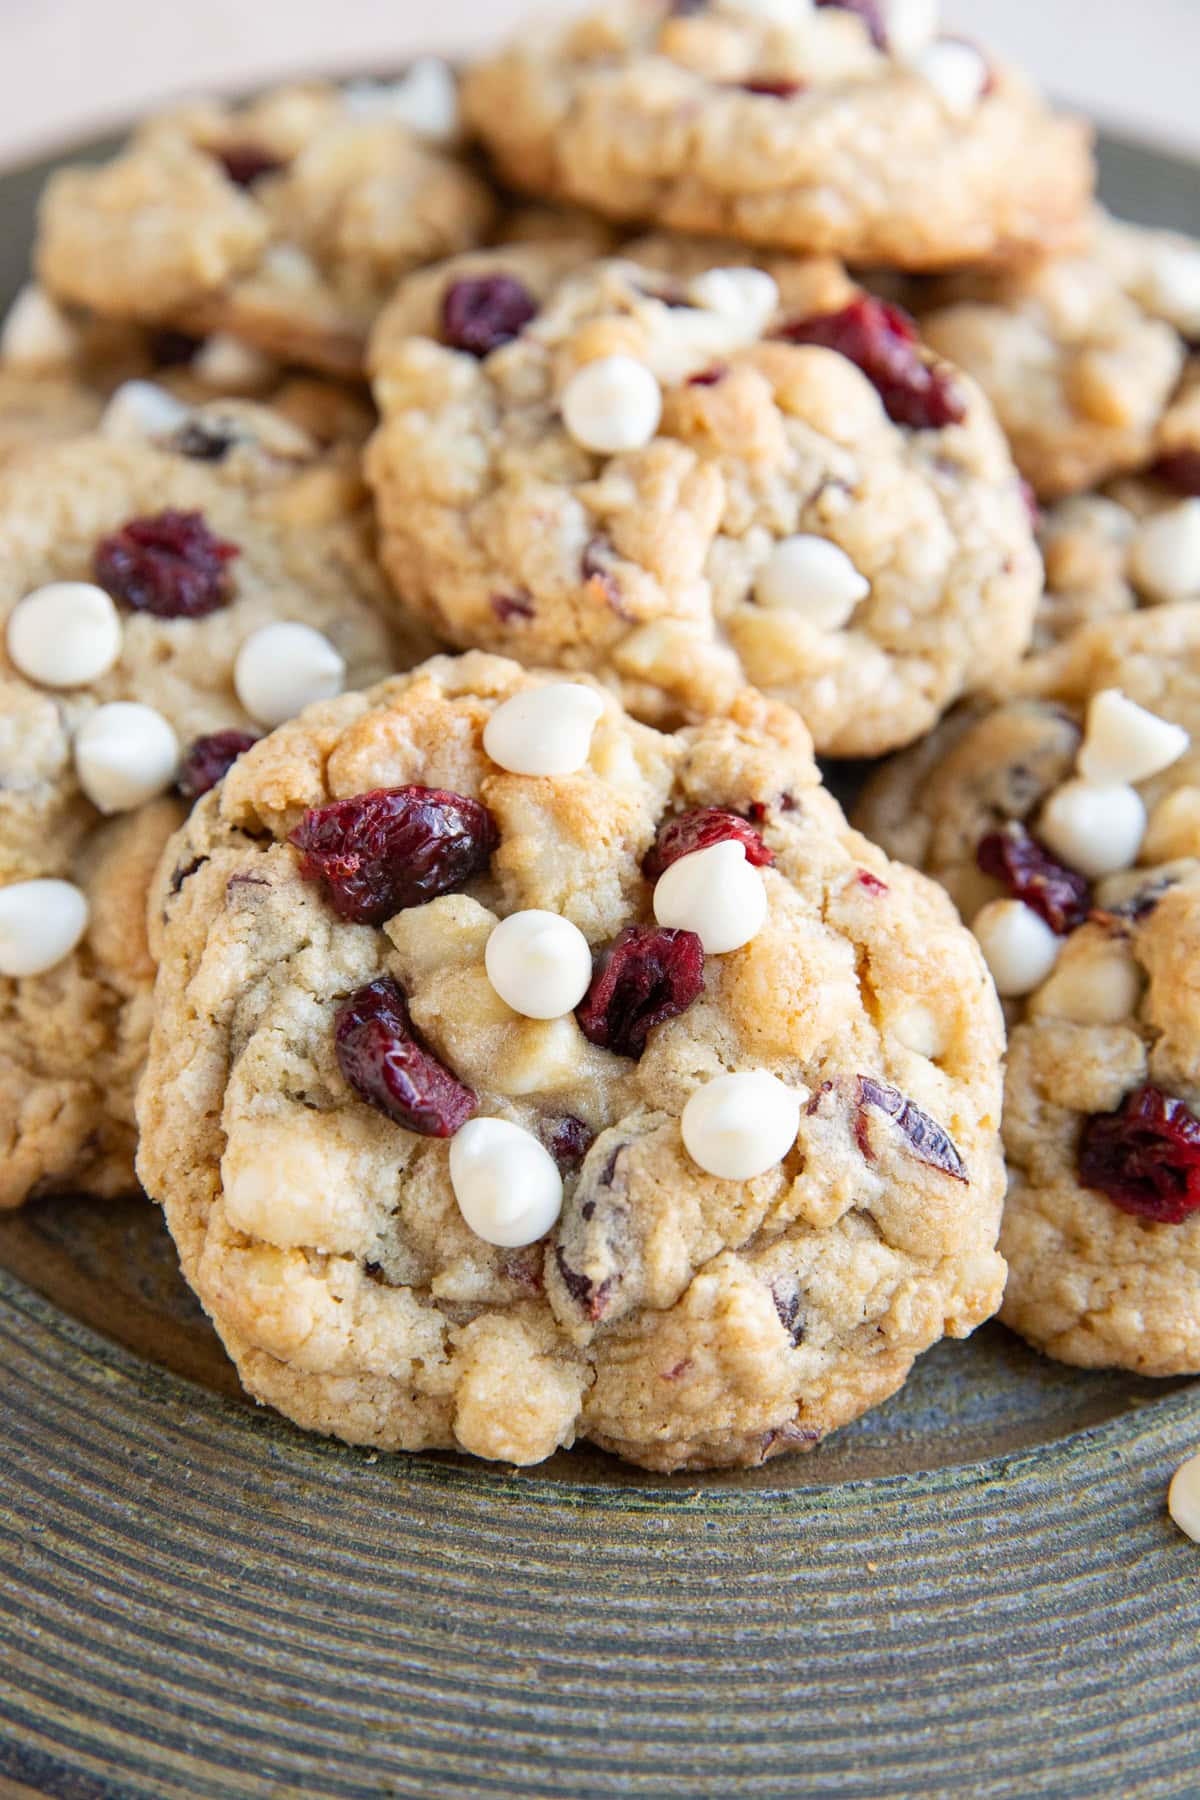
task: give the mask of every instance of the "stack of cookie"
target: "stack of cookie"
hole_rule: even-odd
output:
[[[1200,1362],[1200,1078],[1189,936],[1200,906],[1200,760],[1188,739],[1200,674],[1200,419],[1187,348],[1200,323],[1200,249],[1098,215],[1087,132],[1050,111],[1021,76],[940,29],[931,0],[618,0],[454,75],[428,60],[396,82],[293,87],[240,107],[197,103],[149,121],[112,163],[57,174],[43,198],[35,271],[0,336],[0,1049],[4,1203],[68,1188],[113,1195],[141,1177],[248,1390],[306,1426],[384,1448],[455,1447],[525,1465],[583,1436],[651,1469],[747,1464],[809,1445],[899,1388],[921,1350],[975,1328],[1004,1302],[1013,1325],[1059,1357],[1170,1373]],[[816,758],[883,758],[854,831],[824,785]],[[1006,1010],[1012,1043],[1001,1141]]]

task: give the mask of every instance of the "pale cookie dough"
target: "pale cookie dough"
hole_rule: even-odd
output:
[[[244,106],[198,101],[150,119],[118,157],[102,168],[68,168],[50,179],[42,204],[36,255],[39,278],[51,295],[108,317],[174,325],[203,334],[220,331],[283,359],[345,375],[359,372],[366,331],[401,272],[479,241],[492,223],[493,201],[483,183],[460,160],[395,110],[363,98],[363,90],[315,83],[275,90]]]
[[[309,1428],[389,1449],[452,1448],[527,1465],[582,1436],[654,1469],[746,1464],[810,1444],[896,1390],[919,1352],[945,1334],[965,1335],[997,1306],[1005,1270],[994,1248],[1002,1183],[996,1131],[1002,1027],[984,967],[943,893],[859,839],[821,783],[797,716],[746,689],[721,719],[667,737],[631,721],[603,691],[475,652],[318,707],[251,750],[194,813],[161,865],[155,1033],[139,1100],[141,1178],[164,1207],[183,1265],[251,1392]],[[586,1038],[573,1015],[531,1018],[500,999],[521,952],[509,933],[503,958],[488,943],[500,918],[549,911],[567,977],[574,927],[597,953],[633,924],[651,928],[666,903],[641,866],[666,818],[708,806],[735,810],[734,831],[775,856],[771,867],[724,841],[701,911],[758,882],[762,907],[742,948],[705,957],[698,997],[648,1031],[640,1061]],[[376,923],[344,922],[288,840],[311,806],[416,783],[485,804],[497,829],[487,858],[466,881]],[[335,1049],[335,1021],[352,995],[386,977],[401,985],[415,1030],[458,1096],[471,1088],[478,1113],[449,1140],[408,1130],[351,1090]],[[516,1158],[525,1174],[491,1201],[538,1217],[499,1249],[468,1224],[459,1185],[479,1121],[496,1157]],[[487,1158],[466,1170],[474,1220],[489,1217]],[[752,1078],[724,1119],[708,1085],[727,1073]],[[573,770],[557,776],[507,772],[526,757]],[[564,1186],[556,1225],[555,1175],[539,1144],[558,1146]],[[693,1155],[749,1170],[741,1179],[706,1174]]]
[[[970,273],[937,285],[920,308],[924,333],[934,348],[973,374],[993,402],[1019,467],[1043,499],[1052,500],[1093,487],[1125,471],[1141,469],[1183,449],[1200,449],[1200,396],[1183,384],[1190,344],[1200,337],[1200,244],[1178,235],[1127,224],[1096,213],[1087,249],[1076,255],[999,273]]]
[[[0,1088],[0,1205],[17,1204],[29,1191],[75,1184],[106,1193],[133,1186],[132,1083],[149,1028],[149,970],[141,917],[151,864],[176,818],[174,803],[154,797],[172,790],[178,761],[198,738],[226,730],[259,735],[271,721],[251,716],[241,695],[263,691],[239,673],[239,652],[265,628],[288,620],[305,629],[339,684],[358,685],[411,658],[416,641],[387,623],[393,610],[373,565],[360,487],[351,462],[326,455],[297,428],[259,407],[232,402],[194,411],[174,441],[118,443],[96,435],[25,453],[0,467],[0,968],[0,1046],[7,1076]],[[200,514],[210,531],[239,552],[226,563],[227,597],[203,617],[164,617],[131,608],[119,594],[114,608],[95,587],[97,546],[129,521],[171,512]],[[82,941],[39,975],[15,973],[43,927],[37,899],[14,926],[7,910],[22,883],[48,880],[68,882],[90,901],[90,925]],[[83,612],[54,612],[54,594],[30,607],[29,598],[57,583],[88,583]],[[116,816],[107,825],[91,794]]]
[[[1020,482],[989,407],[973,384],[885,324],[881,328],[902,375],[886,398],[847,354],[786,338],[815,316],[864,307],[883,317],[834,260],[774,258],[755,270],[735,248],[654,238],[625,258],[579,264],[576,246],[520,246],[474,254],[411,276],[379,321],[370,352],[381,422],[365,463],[379,511],[382,560],[397,590],[446,641],[594,674],[617,689],[636,715],[665,726],[723,711],[746,682],[799,709],[823,753],[867,756],[915,740],[963,690],[1001,676],[1028,644],[1042,575]],[[484,334],[461,349],[460,314]]]
[[[1000,1244],[1011,1268],[1001,1317],[1035,1345],[1065,1362],[1164,1376],[1200,1372],[1200,756],[1200,607],[1166,606],[1085,628],[1025,672],[1027,692],[991,710],[953,714],[926,743],[896,759],[875,779],[858,810],[858,823],[875,841],[941,880],[978,932],[1009,997],[1010,1045],[1003,1119],[1010,1180]],[[1056,862],[1077,872],[1094,858],[1111,871],[1078,886],[1072,910],[1055,932],[1010,903],[1022,889],[981,872],[978,846],[1006,829],[1051,842]],[[1143,1104],[1172,1111],[1178,1129],[1147,1133],[1157,1175],[1152,1203],[1172,1216],[1127,1210],[1132,1169],[1134,1202],[1140,1194],[1127,1134],[1146,1088],[1159,1091]],[[1178,732],[1138,719],[1106,742],[1106,762],[1095,762],[1094,698],[1115,690]],[[1087,1180],[1080,1159],[1096,1154],[1097,1128],[1126,1206]],[[1089,792],[1063,786],[1090,769],[1109,783]],[[1132,782],[1120,779],[1122,757],[1129,775],[1160,763],[1157,772]]]
[[[609,216],[902,268],[935,268],[1051,245],[1074,236],[1093,187],[1089,135],[1078,122],[1053,116],[1022,77],[961,43],[935,37],[936,22],[920,44],[898,26],[889,39],[856,10],[798,0],[787,6],[738,5],[729,0],[619,0],[556,25],[541,18],[507,49],[466,71],[463,107],[509,182],[532,193],[574,200]]]

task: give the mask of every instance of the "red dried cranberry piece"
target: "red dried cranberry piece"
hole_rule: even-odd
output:
[[[643,872],[649,880],[657,880],[669,866],[681,858],[728,839],[743,844],[747,861],[754,866],[772,866],[776,857],[752,825],[739,815],[721,808],[704,808],[687,812],[672,818],[660,827],[656,840],[643,861]]]
[[[639,1059],[652,1028],[686,1010],[703,989],[704,955],[701,939],[693,932],[632,924],[621,932],[601,958],[589,990],[576,1013],[581,1029],[590,1042],[622,1055]]]
[[[379,925],[402,909],[424,903],[459,887],[486,867],[499,842],[499,833],[488,808],[466,796],[417,785],[373,791],[309,810],[289,838],[300,851],[303,876],[320,884],[338,917],[354,922]]]
[[[526,594],[514,595],[493,594],[491,598],[491,606],[497,618],[503,623],[510,623],[516,619],[528,620],[535,616],[535,608],[532,598]]]
[[[756,78],[738,84],[743,90],[752,94],[784,100],[791,98],[802,91],[804,84],[798,81],[785,79]]]
[[[1153,473],[1176,492],[1189,497],[1200,496],[1200,449],[1182,449],[1165,455],[1154,465]]]
[[[364,987],[342,1004],[335,1018],[335,1043],[338,1062],[346,1081],[362,1099],[408,1130],[439,1138],[451,1137],[477,1109],[477,1096],[457,1080],[420,1041],[413,1028],[403,991],[393,979],[384,977]]]
[[[816,0],[817,7],[832,6],[857,14],[863,21],[876,48],[883,49],[887,47],[887,34],[882,14],[878,0]]]
[[[860,870],[856,878],[859,885],[874,896],[889,892],[887,884],[872,872],[865,870]]]
[[[938,429],[963,420],[966,406],[947,366],[927,363],[920,354],[917,324],[900,308],[864,294],[839,311],[784,324],[778,335],[790,343],[815,345],[833,350],[853,361],[877,389],[890,419],[895,423],[918,429]]]
[[[729,371],[725,365],[716,365],[687,377],[687,385],[706,387],[718,384]]]
[[[566,1115],[561,1118],[546,1122],[541,1133],[543,1141],[562,1173],[574,1172],[583,1161],[595,1137],[593,1130],[581,1119],[574,1115]]]
[[[979,870],[1003,883],[1011,896],[1034,910],[1056,934],[1064,936],[1086,920],[1091,909],[1091,888],[1086,878],[1056,861],[1020,823],[1010,822],[1001,829],[985,835],[977,847],[976,857]]]
[[[182,795],[193,801],[210,790],[222,780],[237,759],[257,741],[254,735],[234,730],[228,730],[197,738],[185,754],[177,784]]]
[[[97,581],[109,594],[133,608],[163,618],[192,618],[204,616],[226,605],[232,595],[227,563],[240,554],[238,547],[219,538],[209,529],[202,513],[167,510],[157,515],[134,519],[100,541],[95,552],[94,571]]]
[[[1099,1190],[1123,1211],[1162,1224],[1178,1224],[1200,1209],[1200,1122],[1183,1102],[1148,1084],[1128,1096],[1116,1113],[1091,1115],[1084,1124],[1077,1159],[1079,1177],[1085,1186]]]
[[[525,325],[537,315],[538,304],[521,282],[510,276],[498,275],[461,279],[448,286],[442,300],[441,323],[443,341],[450,346],[481,358],[516,338]]]
[[[223,167],[229,179],[241,188],[250,188],[266,175],[276,173],[286,166],[283,160],[261,146],[248,142],[229,145],[211,152]]]
[[[874,1160],[867,1129],[864,1111],[869,1105],[885,1113],[905,1136],[918,1160],[962,1182],[968,1181],[964,1163],[958,1149],[944,1129],[896,1089],[861,1074],[857,1080],[859,1109],[855,1128],[858,1147],[866,1160]]]

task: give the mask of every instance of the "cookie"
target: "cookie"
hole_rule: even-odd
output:
[[[151,382],[185,405],[203,405],[219,397],[257,398],[324,445],[362,444],[372,428],[375,416],[363,389],[289,369],[223,333],[203,339],[102,319],[62,309],[32,283],[20,291],[0,326],[0,459],[33,445],[68,439],[103,426],[109,403],[127,384]],[[121,401],[114,409],[114,416],[131,410]],[[154,406],[154,396],[142,394],[141,399]]]
[[[729,247],[659,239],[638,244],[626,258],[578,263],[573,247],[516,246],[465,257],[409,277],[379,321],[370,353],[381,423],[365,459],[379,513],[381,558],[398,591],[445,641],[599,676],[642,718],[663,726],[722,712],[746,682],[799,708],[823,753],[868,756],[917,738],[961,692],[1013,664],[1028,643],[1042,575],[1021,485],[990,409],[975,386],[923,350],[907,317],[860,292],[835,260],[778,258],[752,268]]]
[[[1010,1036],[1003,1123],[1009,1182],[1000,1244],[1011,1270],[1001,1317],[1035,1345],[1064,1362],[1163,1376],[1200,1372],[1200,770],[1200,607],[1164,606],[1085,627],[1025,672],[1026,689],[997,707],[953,715],[926,743],[898,758],[875,779],[858,811],[858,824],[891,853],[910,860],[945,884],[983,944],[1009,1012]]]
[[[42,200],[36,255],[39,280],[56,299],[86,307],[104,317],[170,325],[202,335],[220,331],[278,358],[339,374],[359,373],[366,330],[402,271],[478,242],[492,222],[493,202],[483,183],[438,140],[454,130],[452,85],[445,88],[442,116],[401,86],[362,84],[345,88],[317,83],[275,90],[244,106],[199,102],[150,119],[118,157],[100,168],[70,167],[51,178]]]
[[[245,754],[171,844],[152,915],[160,964],[151,1052],[138,1103],[142,1181],[163,1206],[184,1267],[252,1394],[309,1428],[391,1449],[447,1447],[525,1465],[582,1436],[650,1469],[748,1464],[812,1443],[896,1389],[918,1353],[945,1333],[964,1336],[998,1304],[1004,1268],[994,1249],[1002,1179],[996,1135],[1002,1027],[983,963],[942,892],[856,837],[820,783],[805,728],[791,711],[743,690],[725,717],[667,736],[630,720],[604,690],[479,653],[436,659],[371,691],[316,707]]]
[[[1192,483],[1200,491],[1200,416],[1193,376],[1179,406],[1190,344],[1200,333],[1200,244],[1176,234],[1125,224],[1098,213],[1093,222],[1089,245],[1081,254],[996,274],[982,272],[954,278],[921,313],[923,329],[932,346],[973,374],[993,402],[1020,468],[1043,499],[1051,500],[1092,488],[1122,473],[1193,452]]]
[[[812,4],[810,0],[711,0],[619,0],[555,27],[540,18],[511,47],[465,72],[463,108],[508,182],[531,193],[569,199],[609,216],[787,249],[911,269],[935,268],[1045,247],[1073,237],[1093,186],[1089,136],[1081,124],[1051,115],[1023,77],[963,42],[937,35],[936,7]]]
[[[344,459],[327,457],[296,428],[262,408],[231,402],[189,413],[172,440],[120,442],[94,435],[24,453],[0,466],[0,1038],[6,1076],[0,1093],[0,1204],[15,1204],[32,1191],[74,1186],[106,1193],[133,1186],[132,1084],[149,1028],[150,969],[141,918],[151,865],[179,815],[169,797],[180,780],[190,794],[220,775],[226,758],[315,695],[377,678],[404,655],[405,640],[386,623],[387,599],[374,568],[356,474]]]

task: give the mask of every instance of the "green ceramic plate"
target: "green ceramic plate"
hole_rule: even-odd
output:
[[[171,1245],[150,1206],[56,1200],[0,1223],[0,1793],[70,1800],[380,1800],[384,1796],[607,1799],[611,1796],[848,1800],[1141,1800],[1200,1795],[1200,1553],[1172,1528],[1163,1504],[1169,1473],[1200,1441],[1200,1385],[1088,1375],[1041,1361],[997,1326],[927,1355],[901,1395],[812,1454],[736,1477],[655,1479],[583,1450],[519,1475],[451,1458],[370,1456],[308,1437],[249,1405],[176,1271]],[[1131,216],[1200,229],[1200,181],[1194,167],[1113,142],[1104,149],[1107,198]],[[41,166],[0,179],[0,296],[23,278]]]

